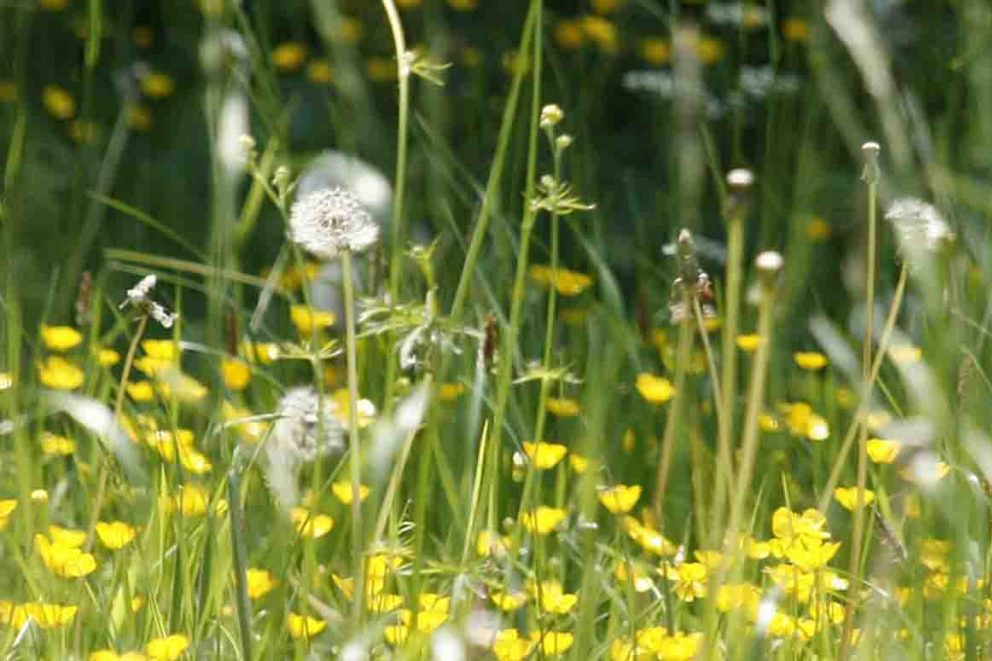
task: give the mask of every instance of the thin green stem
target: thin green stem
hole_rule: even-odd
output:
[[[738,323],[742,277],[743,239],[744,219],[735,213],[728,216],[728,245],[726,271],[726,285],[722,342],[722,375],[721,384],[722,415],[718,420],[718,437],[716,490],[712,507],[711,531],[715,534],[722,529],[722,521],[725,511],[727,494],[732,491],[732,474],[728,476],[725,467],[731,463],[737,374],[736,338]],[[711,539],[710,544],[719,544],[719,539]]]
[[[341,255],[346,334],[346,354],[349,401],[348,407],[349,459],[352,502],[351,501],[353,554],[355,587],[353,603],[353,620],[356,627],[360,624],[363,608],[364,585],[363,558],[363,542],[361,524],[361,455],[358,420],[358,403],[359,399],[357,363],[355,309],[352,256],[349,251],[343,251]]]

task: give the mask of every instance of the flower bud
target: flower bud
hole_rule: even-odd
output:
[[[877,183],[880,177],[879,157],[880,151],[880,146],[877,142],[872,141],[862,144],[862,151],[865,161],[861,179],[867,183],[872,184]]]
[[[755,263],[762,286],[767,289],[773,288],[777,280],[777,278],[784,266],[784,260],[781,254],[776,251],[764,251],[757,256]]]
[[[725,214],[728,219],[740,219],[747,215],[750,205],[751,197],[750,193],[754,183],[754,175],[749,169],[733,169],[727,175],[726,180],[728,192]]]
[[[543,129],[548,129],[553,127],[560,123],[564,117],[564,111],[556,104],[548,104],[542,109],[540,117],[540,127]]]
[[[565,150],[570,147],[574,140],[573,136],[565,134],[558,136],[555,140],[556,149],[560,152]]]

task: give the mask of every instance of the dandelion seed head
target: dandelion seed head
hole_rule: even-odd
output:
[[[343,449],[343,427],[334,413],[334,405],[329,399],[320,397],[312,387],[296,387],[287,391],[278,404],[276,412],[277,418],[273,430],[273,446],[289,453],[302,462],[312,462],[320,456]]]
[[[314,255],[326,259],[333,259],[343,252],[362,253],[372,246],[379,240],[379,227],[356,197],[352,193],[340,188],[328,188],[310,193],[297,200],[292,207],[290,217],[290,230],[292,239]]]
[[[734,189],[746,189],[751,187],[754,182],[754,174],[749,169],[734,169],[729,172],[726,179],[728,186]]]
[[[907,197],[898,199],[890,205],[884,217],[892,224],[897,235],[901,249],[910,255],[919,255],[938,250],[954,240],[954,234],[936,207],[918,198]]]

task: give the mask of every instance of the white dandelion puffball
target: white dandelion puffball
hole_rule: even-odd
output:
[[[897,199],[887,210],[885,218],[891,222],[897,234],[903,250],[912,253],[922,253],[936,251],[954,239],[954,234],[938,210],[933,205],[916,198],[909,197]]]
[[[379,237],[379,227],[355,196],[342,188],[328,188],[309,193],[297,200],[292,207],[290,217],[291,238],[309,252],[322,259],[333,259],[343,252],[361,253],[375,244]]]
[[[343,426],[334,413],[334,404],[330,399],[320,397],[312,387],[303,386],[290,388],[279,401],[276,412],[277,418],[273,428],[273,437],[271,446],[294,457],[302,462],[312,462],[319,456],[342,450],[344,445],[343,440]]]

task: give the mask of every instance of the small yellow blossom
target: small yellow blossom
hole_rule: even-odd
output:
[[[276,587],[279,583],[268,570],[261,569],[249,568],[246,572],[247,591],[250,599],[255,600],[260,599]]]
[[[569,464],[571,468],[576,474],[581,475],[586,473],[590,464],[590,459],[573,452],[569,454]]]
[[[145,380],[139,380],[127,384],[125,388],[128,395],[134,402],[147,402],[153,400],[155,396],[155,390],[152,382]]]
[[[295,639],[308,640],[319,634],[328,626],[325,620],[291,612],[287,614],[286,624],[291,636]]]
[[[567,297],[577,296],[590,287],[594,281],[591,276],[559,267],[556,271],[549,266],[536,264],[531,266],[528,273],[531,279],[546,286],[554,286],[560,295]]]
[[[649,373],[641,373],[637,375],[636,384],[636,388],[644,399],[652,404],[662,404],[670,400],[675,393],[675,389],[671,382],[666,378],[653,375]]]
[[[797,352],[793,354],[793,359],[797,366],[804,370],[811,371],[819,370],[827,366],[829,361],[825,355],[819,352],[811,351],[807,352]]]
[[[620,484],[615,486],[599,490],[598,497],[603,506],[613,514],[624,514],[630,511],[635,506],[641,495],[642,489],[640,485],[635,485],[629,486]]]
[[[347,480],[335,482],[331,486],[331,490],[334,496],[343,504],[350,505],[353,501],[353,491],[351,482]],[[364,485],[360,485],[359,490],[359,498],[360,502],[364,502],[370,494],[369,488]]]
[[[43,343],[48,349],[58,352],[64,352],[76,347],[81,343],[83,338],[81,333],[77,330],[69,326],[57,326],[41,325],[41,336]]]
[[[649,37],[642,40],[640,44],[639,51],[642,59],[648,64],[654,66],[661,66],[668,63],[671,57],[671,49],[668,41],[661,37]]]
[[[574,608],[578,601],[578,595],[571,593],[566,593],[560,583],[555,580],[546,580],[538,583],[531,581],[528,585],[528,591],[537,600],[541,610],[551,614],[562,615],[567,614]]]
[[[547,535],[558,527],[567,517],[567,512],[563,509],[544,506],[540,506],[535,509],[521,514],[521,520],[522,524],[527,531],[539,535]]]
[[[616,24],[600,16],[590,15],[581,17],[581,23],[582,29],[586,38],[593,43],[603,52],[609,54],[617,53],[619,46],[619,31]]]
[[[74,454],[76,447],[75,442],[71,439],[67,437],[46,432],[42,435],[41,442],[42,451],[45,455],[54,456],[68,456]]]
[[[464,384],[456,382],[447,383],[441,384],[438,389],[438,397],[443,401],[448,402],[456,400],[464,392],[465,388]]]
[[[224,384],[230,389],[234,391],[242,391],[247,387],[251,379],[251,370],[249,365],[244,361],[237,358],[226,357],[221,360],[220,371]]]
[[[505,629],[497,633],[492,644],[492,652],[498,661],[523,661],[530,657],[531,653],[535,646],[533,641],[525,638],[521,637],[516,629]]]
[[[649,525],[645,525],[632,516],[625,516],[622,521],[622,526],[631,539],[647,552],[660,556],[674,556],[678,550],[675,544],[668,540],[657,530]]]
[[[189,639],[185,635],[179,634],[173,634],[168,636],[150,640],[146,645],[145,652],[149,658],[158,661],[174,661],[180,658],[189,646]]]
[[[11,374],[7,372],[0,372],[0,393],[13,387],[13,378]]]
[[[806,235],[812,242],[822,242],[829,238],[832,232],[832,228],[828,222],[822,218],[818,217],[813,217],[806,222]]]
[[[539,642],[543,655],[552,656],[565,654],[572,646],[574,642],[574,636],[572,633],[559,631],[546,631],[542,637],[539,632],[534,632],[531,637],[535,642]]]
[[[874,463],[881,464],[893,464],[899,453],[901,448],[901,443],[897,441],[884,439],[872,438],[867,441],[867,452],[868,456]]]
[[[290,313],[290,317],[292,322],[300,334],[305,335],[313,333],[315,329],[323,329],[334,325],[336,318],[333,312],[329,311],[313,310],[305,305],[300,304],[291,306]]]
[[[166,98],[174,92],[175,84],[172,78],[167,74],[159,72],[153,72],[146,75],[141,79],[140,84],[142,92],[148,97],[154,99],[161,99]]]
[[[741,350],[748,353],[752,353],[756,351],[761,342],[761,337],[757,334],[745,334],[743,335],[739,335],[735,340],[736,346]]]
[[[35,549],[45,565],[54,575],[64,578],[81,578],[93,572],[96,568],[96,560],[91,554],[85,553],[78,548],[58,543],[43,534],[35,534]]]
[[[18,505],[18,501],[15,499],[0,499],[0,531],[4,530],[7,526],[11,515]]]
[[[807,22],[800,18],[791,17],[783,20],[781,24],[782,37],[787,41],[796,42],[803,42],[808,39],[809,29]]]
[[[114,521],[112,522],[98,522],[95,527],[96,534],[101,543],[107,548],[113,550],[118,550],[130,544],[136,537],[137,531],[133,526],[121,521]]]
[[[178,511],[185,517],[201,516],[206,513],[210,498],[210,495],[203,486],[193,484],[188,484],[180,487],[179,492],[169,502],[169,508],[173,511]]]
[[[44,87],[42,93],[42,101],[47,111],[55,118],[61,120],[65,120],[70,119],[75,116],[76,110],[76,102],[73,96],[65,89],[57,85],[50,84]]]
[[[491,600],[500,610],[507,611],[513,611],[518,609],[525,605],[528,599],[527,594],[522,592],[494,592],[489,595]]]
[[[302,536],[314,539],[322,537],[331,531],[334,525],[334,520],[329,516],[311,511],[304,508],[296,507],[291,510],[291,518],[296,527],[297,533]]]
[[[102,649],[91,652],[87,657],[87,661],[146,661],[147,657],[143,654],[139,652],[129,652],[119,653],[114,650],[108,649]]]
[[[305,45],[299,42],[285,42],[278,45],[272,52],[272,62],[276,69],[282,72],[289,73],[294,72],[300,69],[305,61],[307,56],[307,49]]]
[[[16,629],[23,627],[30,619],[43,629],[51,629],[65,626],[73,621],[78,610],[78,606],[63,605],[40,602],[29,602],[18,605],[8,601],[0,601],[0,624],[8,625]]]
[[[334,415],[341,423],[346,430],[350,428],[350,398],[348,388],[340,388],[333,393],[330,398]],[[356,405],[358,420],[358,428],[365,428],[374,422],[377,414],[377,410],[375,404],[370,400],[361,397]]]
[[[784,411],[786,424],[791,434],[813,441],[822,441],[829,437],[830,432],[828,423],[823,417],[813,412],[812,407],[808,404],[801,402],[781,404],[780,408]]]
[[[580,21],[573,19],[562,19],[557,22],[554,27],[554,38],[559,47],[566,51],[572,51],[581,47],[585,41],[585,37],[582,25]]]
[[[509,537],[500,535],[496,532],[491,530],[483,530],[478,533],[476,544],[476,550],[479,556],[484,557],[503,557],[510,547],[511,541]]]
[[[328,61],[322,59],[311,61],[308,65],[306,71],[307,79],[311,82],[317,84],[328,84],[332,82],[333,78],[333,69]]]
[[[567,449],[564,445],[544,442],[533,443],[528,441],[523,441],[523,449],[525,454],[537,470],[547,470],[553,468],[564,458],[567,453]]]
[[[62,357],[53,355],[48,357],[43,363],[39,365],[38,372],[39,381],[46,387],[57,390],[74,390],[82,386],[85,376],[81,368]]]
[[[845,508],[851,511],[857,508],[859,493],[857,487],[837,487],[834,491],[834,499]],[[862,497],[863,505],[868,505],[875,501],[875,494],[872,490],[866,489]]]
[[[552,398],[547,399],[546,408],[549,413],[558,417],[573,417],[578,416],[581,412],[581,407],[577,401],[569,398]]]
[[[668,579],[675,582],[674,593],[679,599],[685,602],[692,602],[699,598],[705,596],[707,590],[708,570],[705,564],[698,562],[684,562],[676,565],[664,564],[662,568],[662,574]]]
[[[100,366],[109,367],[117,364],[120,360],[120,354],[113,349],[105,348],[97,349],[96,355],[97,361]]]

